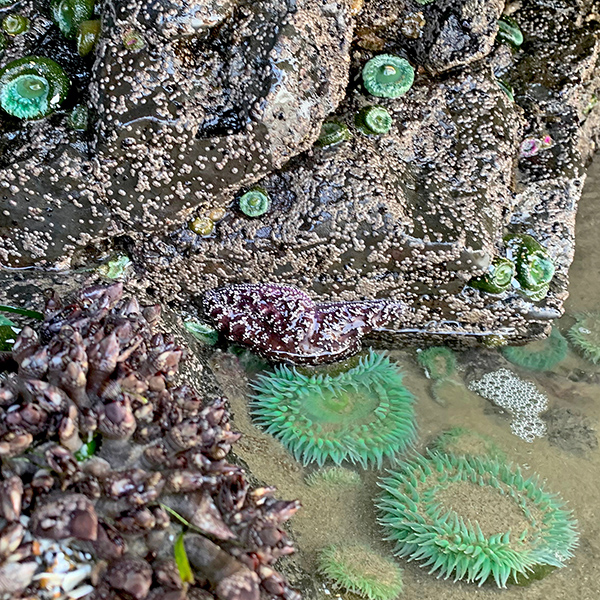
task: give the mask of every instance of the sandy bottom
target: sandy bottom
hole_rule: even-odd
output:
[[[430,384],[415,361],[415,350],[390,352],[405,374],[405,385],[415,394],[420,450],[440,432],[452,427],[465,427],[489,437],[506,455],[509,460],[522,465],[526,474],[537,473],[545,480],[549,489],[558,493],[566,500],[579,522],[580,544],[567,566],[525,587],[512,585],[502,591],[491,585],[478,586],[437,579],[415,564],[398,559],[404,570],[404,592],[400,598],[426,600],[482,600],[497,598],[508,600],[598,600],[600,596],[600,451],[568,438],[580,435],[576,427],[566,431],[561,443],[544,438],[528,443],[511,434],[510,417],[465,387],[462,381],[466,361],[456,377],[456,384],[445,386],[441,392],[444,398],[434,400]],[[379,492],[376,483],[381,471],[355,469],[361,476],[361,484],[340,486],[328,485],[308,486],[304,479],[316,469],[302,466],[276,441],[253,426],[248,411],[248,379],[238,360],[231,355],[219,353],[214,356],[214,371],[231,402],[235,427],[244,434],[235,451],[247,463],[256,477],[277,486],[280,498],[300,498],[304,508],[292,519],[292,533],[299,549],[297,561],[312,574],[316,570],[318,551],[329,544],[363,542],[390,555],[393,547],[383,540],[373,503]],[[572,324],[574,312],[600,309],[600,159],[591,168],[578,215],[576,259],[571,269],[571,293],[564,316],[557,325],[564,334]],[[533,382],[548,395],[550,409],[568,409],[586,420],[595,431],[600,419],[600,369],[581,358],[571,349],[567,358],[549,372],[540,374],[525,371],[506,363],[518,375]],[[312,600],[343,598],[348,600],[357,598],[351,594],[332,591],[315,575],[317,583]],[[583,442],[594,438],[596,432],[588,430]]]

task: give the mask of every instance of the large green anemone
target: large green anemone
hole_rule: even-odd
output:
[[[470,456],[456,456],[429,452],[429,456],[416,456],[379,483],[384,491],[377,504],[381,512],[380,520],[389,539],[395,542],[395,554],[419,561],[440,577],[477,582],[480,586],[490,578],[501,588],[510,580],[515,581],[541,566],[563,567],[578,542],[576,521],[559,496],[546,490],[537,477],[525,478],[519,469],[492,459]]]
[[[55,62],[48,58],[36,56],[29,56],[10,62],[0,70],[0,105],[7,113],[22,119],[38,119],[46,116],[55,110],[66,97],[69,87],[69,81],[63,69]]]
[[[501,348],[501,352],[508,361],[524,368],[535,371],[545,371],[550,369],[561,361],[566,357],[568,350],[568,344],[566,340],[557,328],[552,328],[550,336],[544,340],[539,341],[535,341],[523,346],[506,346]]]
[[[381,54],[368,61],[363,68],[362,75],[364,86],[368,93],[376,97],[396,98],[406,93],[410,88],[414,81],[414,69],[406,59],[397,56],[386,54]]]
[[[335,588],[349,591],[369,600],[396,600],[402,590],[402,570],[393,560],[364,545],[355,544],[351,545],[330,546],[321,551],[319,558],[319,569],[332,583]]]
[[[339,465],[345,459],[366,467],[370,464],[380,467],[384,458],[393,460],[413,443],[416,435],[414,412],[414,396],[402,385],[402,375],[395,364],[384,355],[370,351],[355,367],[334,376],[321,373],[306,376],[294,368],[279,365],[272,373],[259,376],[252,386],[256,392],[252,404],[252,413],[256,422],[281,441],[297,459],[305,464],[316,462],[322,466],[328,459]]]
[[[567,337],[571,342],[583,355],[587,359],[595,364],[600,363],[600,312],[583,312],[575,315],[576,321],[567,333]]]

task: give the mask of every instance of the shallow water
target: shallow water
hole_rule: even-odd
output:
[[[565,360],[547,372],[536,373],[511,365],[495,350],[470,351],[459,356],[459,367],[453,384],[444,387],[436,399],[432,395],[431,384],[416,361],[414,349],[393,351],[389,354],[400,366],[405,375],[404,383],[417,398],[416,407],[419,434],[417,449],[421,451],[442,431],[458,426],[486,435],[505,453],[508,459],[522,466],[526,474],[538,473],[551,491],[557,492],[565,499],[577,518],[581,537],[575,556],[566,566],[524,587],[513,585],[501,590],[490,584],[482,586],[436,579],[417,564],[397,559],[404,572],[404,591],[400,598],[418,598],[422,600],[478,600],[501,597],[507,600],[558,600],[574,598],[596,600],[600,595],[600,452],[595,442],[600,415],[600,367],[582,359],[571,346]],[[304,480],[316,467],[302,467],[277,441],[254,426],[248,414],[248,375],[236,357],[218,352],[213,358],[213,369],[232,405],[235,427],[245,435],[237,446],[237,453],[249,466],[254,475],[278,487],[280,498],[300,498],[304,508],[292,519],[292,530],[299,552],[295,560],[310,573],[316,572],[317,551],[332,543],[364,542],[391,556],[392,545],[382,540],[383,534],[377,522],[373,501],[380,493],[376,481],[381,472],[351,467],[360,474],[361,485],[309,487]],[[504,366],[535,385],[548,396],[549,409],[558,417],[549,425],[552,443],[547,436],[528,443],[511,433],[509,415],[466,388],[465,381],[476,365],[480,373]],[[571,271],[570,295],[564,317],[556,324],[563,334],[572,326],[574,313],[585,310],[600,310],[600,218],[596,205],[600,200],[600,159],[590,169],[578,215],[576,256]],[[357,599],[353,594],[332,591],[323,579],[316,575],[313,590],[304,596],[309,600],[324,598]],[[494,515],[498,523],[508,519],[507,513]]]

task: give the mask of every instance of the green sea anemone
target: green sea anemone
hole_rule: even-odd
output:
[[[406,93],[410,88],[414,81],[414,69],[407,60],[393,55],[383,54],[374,57],[365,64],[362,72],[363,84],[368,93],[376,97],[396,98]]]
[[[396,555],[421,562],[440,577],[483,583],[491,579],[501,588],[510,580],[515,582],[519,575],[525,576],[542,564],[561,568],[572,553],[578,542],[575,519],[558,496],[545,490],[537,476],[524,478],[519,468],[508,466],[496,460],[479,457],[429,453],[429,456],[417,456],[403,464],[400,470],[392,472],[378,484],[385,490],[377,503],[381,513],[380,521],[386,530],[387,538],[394,541]]]
[[[370,463],[380,467],[384,458],[393,460],[413,443],[416,435],[414,416],[414,397],[402,384],[402,375],[395,364],[384,355],[370,351],[368,355],[361,358],[356,366],[335,376],[324,374],[304,375],[294,368],[279,365],[272,373],[259,376],[252,386],[256,392],[252,405],[252,413],[256,422],[281,441],[296,458],[305,464],[316,462],[321,466],[329,459],[338,464],[345,460],[367,467]]]
[[[8,14],[2,21],[2,28],[5,33],[11,36],[19,35],[29,30],[30,22],[28,18],[19,14]]]
[[[82,104],[79,104],[74,107],[69,116],[69,124],[72,129],[80,131],[84,131],[88,128],[89,120],[89,111],[86,105]]]
[[[504,238],[509,256],[516,264],[516,278],[524,293],[534,300],[541,300],[547,294],[550,282],[554,276],[555,268],[545,248],[530,235],[510,235]]]
[[[495,443],[489,436],[477,432],[463,427],[455,427],[442,432],[429,446],[430,449],[442,454],[450,454],[456,456],[482,456],[495,459],[502,462],[506,461],[506,455]]]
[[[196,218],[190,222],[189,227],[193,232],[202,237],[208,237],[212,235],[215,230],[215,224],[213,220],[205,216],[201,216]]]
[[[388,110],[383,107],[377,106],[366,106],[356,115],[355,120],[356,127],[362,132],[367,135],[372,134],[381,135],[389,132],[392,124],[392,118]]]
[[[97,272],[108,279],[119,280],[126,279],[131,273],[133,269],[133,265],[131,259],[125,254],[120,254],[112,258],[107,262],[98,267]]]
[[[332,545],[322,550],[319,556],[319,569],[332,583],[335,588],[349,591],[369,600],[396,600],[402,589],[402,570],[392,559],[364,545],[356,544],[352,545]]]
[[[242,195],[239,200],[239,206],[241,211],[246,215],[250,217],[257,217],[266,213],[270,207],[270,199],[266,191],[260,188],[255,188]]]
[[[583,355],[586,359],[595,364],[600,363],[600,312],[583,312],[575,315],[576,321],[567,333],[568,339]]]
[[[55,62],[48,58],[36,56],[29,56],[10,62],[0,70],[0,105],[7,113],[22,119],[38,119],[46,116],[54,111],[65,100],[69,87],[69,81],[63,69]]]
[[[51,0],[50,5],[51,15],[54,22],[59,28],[63,35],[68,39],[74,39],[78,31],[79,26],[85,21],[90,20],[93,14],[94,6],[94,0]]]
[[[124,47],[128,50],[133,52],[137,52],[144,48],[145,44],[146,44],[145,39],[141,33],[133,28],[128,28],[123,34],[122,39]]]
[[[507,42],[516,47],[519,47],[523,42],[523,35],[514,19],[504,15],[498,22],[498,28],[497,39],[504,42]]]
[[[339,487],[361,485],[361,480],[360,475],[355,471],[339,466],[333,467],[317,471],[310,474],[306,479],[306,484],[311,487],[325,485]]]
[[[566,357],[568,350],[568,344],[566,340],[557,328],[552,328],[550,336],[546,340],[535,341],[524,346],[506,346],[501,349],[503,356],[512,363],[524,368],[535,371],[545,371],[550,369],[561,361]]]
[[[515,275],[515,265],[511,260],[501,257],[495,257],[487,272],[480,276],[473,278],[468,282],[470,286],[488,293],[498,294],[509,288],[512,280]]]
[[[318,146],[325,147],[334,146],[348,140],[352,139],[352,135],[346,125],[338,121],[332,120],[330,121],[325,121],[321,127],[321,131],[316,143]]]
[[[218,331],[209,325],[195,320],[189,320],[184,323],[185,329],[193,335],[195,339],[208,346],[212,346],[216,344],[219,336]]]
[[[92,50],[96,44],[100,36],[101,30],[101,20],[86,20],[79,24],[76,38],[78,54],[83,57],[88,55]]]
[[[417,361],[423,367],[428,377],[434,380],[441,380],[449,377],[456,371],[456,358],[454,352],[449,348],[442,346],[432,347],[417,353]]]

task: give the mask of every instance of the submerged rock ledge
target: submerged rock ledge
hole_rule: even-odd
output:
[[[498,0],[440,0],[427,4],[373,0],[358,2],[198,0],[196,18],[167,2],[104,2],[102,35],[86,90],[95,116],[94,135],[68,131],[60,117],[23,124],[24,137],[45,149],[39,158],[24,142],[19,149],[6,143],[0,178],[0,253],[4,265],[70,266],[88,262],[101,241],[114,239],[131,254],[137,272],[133,284],[156,299],[188,303],[212,287],[242,282],[287,284],[299,287],[317,301],[391,300],[408,307],[379,339],[387,343],[415,339],[524,340],[544,334],[550,320],[560,315],[567,292],[567,271],[573,257],[575,213],[598,130],[598,5],[590,1],[548,3],[532,0],[506,5]],[[513,286],[497,295],[467,287],[468,280],[484,274],[494,259],[506,253],[506,234],[531,234],[546,249],[557,270],[546,297],[535,302]],[[382,53],[405,57],[417,71],[413,87],[399,99],[374,98],[362,86],[361,69],[370,58]],[[389,134],[367,135],[354,126],[355,115],[368,104],[386,108],[393,120]],[[265,191],[271,199],[269,211],[252,219],[238,209],[238,198],[254,185]],[[353,138],[332,146],[313,146],[323,122],[332,119],[347,126]],[[525,41],[518,47],[496,37],[502,12],[516,21]],[[190,219],[217,214],[222,217],[205,237],[189,229]],[[123,47],[123,34],[136,30],[146,45],[135,53]]]

